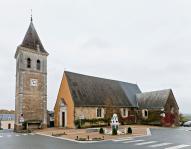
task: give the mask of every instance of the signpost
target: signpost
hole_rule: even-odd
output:
[[[19,119],[19,122],[22,123],[24,122],[24,118],[22,113]]]

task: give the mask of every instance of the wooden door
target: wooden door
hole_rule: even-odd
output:
[[[62,127],[65,127],[65,112],[62,112]]]
[[[8,125],[8,129],[11,129],[11,124],[9,123]]]

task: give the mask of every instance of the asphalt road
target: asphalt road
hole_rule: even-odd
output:
[[[191,131],[187,131],[191,128],[162,128],[158,129],[153,129],[151,130],[152,136],[134,138],[128,139],[130,138],[123,138],[116,140],[107,141],[94,143],[80,143],[68,141],[56,138],[48,137],[35,134],[22,134],[14,133],[11,131],[0,131],[0,149],[147,149],[151,148],[166,149],[191,149]]]

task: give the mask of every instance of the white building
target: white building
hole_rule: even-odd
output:
[[[0,114],[0,128],[5,129],[13,129],[14,128],[15,114]]]

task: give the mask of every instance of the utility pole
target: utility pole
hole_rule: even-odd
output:
[[[0,131],[2,129],[1,126],[1,120],[2,122],[3,115],[1,115],[0,120]]]

